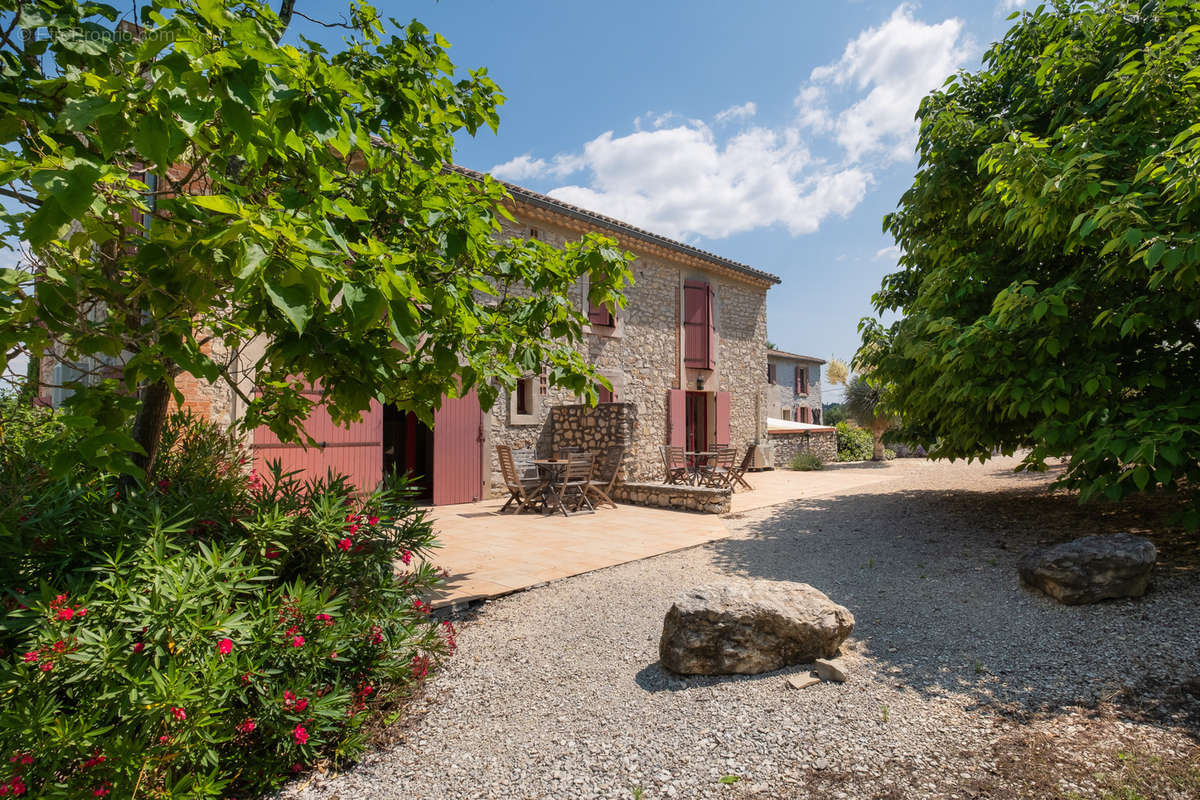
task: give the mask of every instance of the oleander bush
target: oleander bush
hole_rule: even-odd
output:
[[[846,421],[836,423],[837,455],[838,462],[843,462],[869,460],[873,458],[873,439],[870,432],[846,422]]]
[[[148,798],[245,797],[270,787],[321,758],[353,758],[364,746],[363,724],[380,703],[399,697],[454,648],[453,628],[434,622],[419,597],[439,580],[427,557],[434,544],[430,525],[411,504],[403,483],[362,495],[337,476],[306,483],[281,473],[253,476],[238,445],[213,427],[186,416],[172,418],[165,434],[162,461],[148,486],[82,468],[71,478],[49,478],[37,465],[50,449],[70,446],[70,432],[49,410],[13,410],[8,400],[1,404],[0,474],[8,480],[0,488],[0,752],[0,793],[8,796]]]
[[[810,451],[806,451],[796,454],[789,464],[790,469],[801,471],[813,471],[823,469],[823,463],[818,455]]]

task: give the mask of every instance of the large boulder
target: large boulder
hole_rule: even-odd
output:
[[[757,674],[834,655],[853,629],[855,619],[848,609],[831,601],[825,594],[807,584],[760,580],[701,586],[676,597],[666,615],[660,645],[661,664],[666,668],[679,674]]]
[[[1156,548],[1148,539],[1130,534],[1117,534],[1088,536],[1025,555],[1019,564],[1020,579],[1027,585],[1045,593],[1062,603],[1070,605],[1092,603],[1107,599],[1142,596],[1148,589],[1151,572],[1156,560]]]

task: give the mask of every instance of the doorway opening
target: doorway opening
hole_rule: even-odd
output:
[[[384,475],[408,475],[417,494],[414,499],[429,502],[433,495],[433,431],[423,423],[411,412],[402,412],[391,404],[383,407],[383,465]]]
[[[686,396],[685,407],[686,411],[685,422],[686,450],[695,452],[710,450],[711,440],[709,425],[710,414],[709,409],[711,392],[687,391]]]

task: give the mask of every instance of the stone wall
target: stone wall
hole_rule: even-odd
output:
[[[774,432],[770,433],[769,438],[774,447],[774,463],[776,468],[787,468],[794,457],[802,452],[813,452],[825,463],[834,462],[837,458],[836,430],[832,428],[825,430]]]
[[[674,485],[666,485],[659,483],[622,483],[615,486],[612,496],[616,501],[638,505],[720,514],[729,513],[731,493],[730,489]]]
[[[822,413],[821,368],[820,364],[795,360],[780,356],[772,356],[768,350],[768,360],[776,365],[777,384],[767,386],[767,397],[766,416],[800,421],[799,408],[806,407],[810,408],[811,420],[820,423]],[[795,390],[795,370],[808,370],[808,393],[798,395]],[[780,413],[786,409],[790,411],[790,415]]]
[[[606,403],[593,407],[583,404],[556,406],[551,408],[547,427],[550,432],[551,451],[558,452],[565,448],[577,448],[596,454],[598,459],[611,446],[622,446],[626,452],[623,462],[628,460],[636,429],[637,409],[632,403]]]

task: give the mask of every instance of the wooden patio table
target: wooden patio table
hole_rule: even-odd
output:
[[[551,508],[552,501],[557,508],[557,490],[561,482],[563,472],[567,464],[567,459],[535,459],[533,462],[546,479],[542,488],[543,496],[543,505],[546,513],[552,513]]]
[[[707,465],[708,459],[717,455],[716,451],[684,451],[690,474],[689,483],[694,486],[698,481],[702,465]]]

